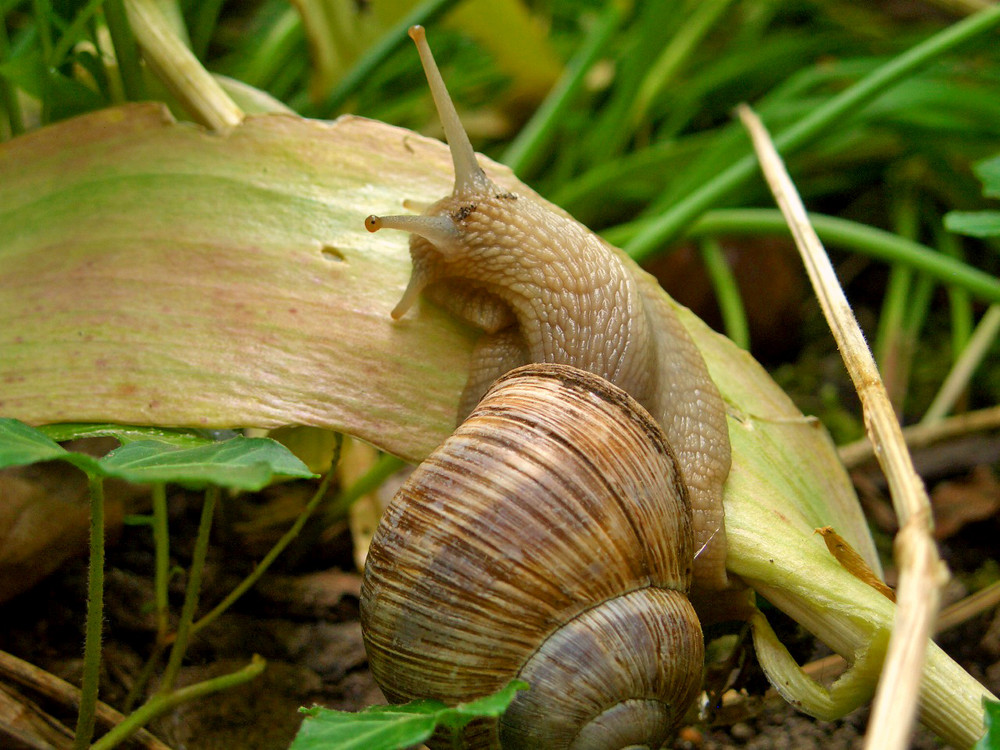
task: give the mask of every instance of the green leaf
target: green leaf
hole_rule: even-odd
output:
[[[984,735],[976,744],[973,750],[1000,750],[1000,702],[984,699],[983,704],[985,711],[985,727],[986,731]]]
[[[1000,237],[1000,211],[979,211],[973,212],[953,211],[946,214],[944,218],[945,227],[950,231],[974,237]],[[974,172],[983,184],[983,195],[992,198],[1000,198],[1000,155],[978,162],[974,167]]]
[[[154,483],[171,482],[198,489],[209,484],[244,490],[256,490],[265,486],[277,476],[292,477],[311,477],[315,475],[287,449],[271,439],[237,437],[227,441],[189,448],[152,440],[143,440],[127,444],[111,452],[100,461],[101,470],[107,475],[139,483]]]
[[[374,706],[357,713],[337,711],[318,707],[302,710],[306,717],[290,748],[295,750],[396,750],[409,747],[427,740],[439,725],[458,731],[475,718],[499,716],[509,706],[517,691],[527,689],[527,683],[515,680],[495,694],[453,707],[449,707],[438,701],[427,700],[417,701],[398,706]]]
[[[7,418],[0,418],[0,468],[26,465],[49,460],[62,460],[72,463],[91,475],[99,472],[98,462],[90,456],[67,451],[40,431],[15,419]]]
[[[944,218],[945,227],[952,232],[977,237],[989,237],[1000,236],[1000,211],[981,211],[973,212],[953,211],[946,214]]]
[[[977,176],[984,184],[984,188],[983,192],[986,197],[1000,198],[1000,155],[978,162],[974,167],[974,171]]]
[[[157,427],[144,427],[128,425],[85,423],[62,423],[40,426],[37,430],[54,441],[61,442],[83,438],[106,437],[114,437],[123,444],[143,440],[155,440],[183,447],[192,447],[214,442],[211,438],[195,430],[161,428]]]

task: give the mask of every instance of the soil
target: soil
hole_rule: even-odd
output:
[[[244,686],[183,705],[148,728],[175,750],[210,750],[233,747],[265,750],[286,748],[301,721],[296,709],[316,703],[351,711],[383,700],[368,671],[358,621],[359,576],[352,572],[350,533],[334,528],[290,566],[279,564],[230,610],[193,640],[181,676],[182,684],[240,669],[257,653],[269,661],[264,676]],[[101,699],[119,708],[147,660],[156,630],[151,610],[153,551],[148,527],[125,526],[109,551],[107,569],[105,647]],[[0,606],[0,648],[70,682],[79,682],[87,561],[77,556],[30,590]],[[869,712],[865,707],[836,722],[818,722],[776,702],[759,713],[746,710],[725,726],[695,726],[684,729],[673,747],[721,750],[725,748],[823,750],[860,747]],[[290,485],[228,503],[228,525],[217,524],[199,610],[205,612],[241,580],[284,529],[249,522],[267,517],[270,510],[304,498],[309,487]],[[1000,691],[1000,613],[986,612],[944,634],[938,641],[968,670],[995,692]],[[971,581],[982,580],[985,560],[995,558],[998,521],[995,516],[964,525],[941,545],[956,575],[946,595],[952,600],[962,597]],[[189,563],[201,500],[198,494],[177,491],[170,495],[172,562],[183,567]],[[767,687],[751,660],[740,677],[748,692],[760,696]],[[799,659],[823,655],[821,647],[786,623],[787,634],[801,644]],[[73,726],[73,709],[37,699],[49,712]],[[922,728],[914,735],[913,748],[939,748],[940,742]],[[173,613],[179,612],[184,581],[181,573],[171,581]],[[0,735],[0,747],[16,750],[30,746]]]

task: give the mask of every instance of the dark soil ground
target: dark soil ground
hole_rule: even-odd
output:
[[[194,682],[240,668],[256,653],[269,660],[263,677],[243,687],[184,705],[149,728],[161,739],[175,749],[214,750],[218,748],[285,749],[299,724],[298,707],[318,703],[339,709],[357,709],[382,699],[367,670],[358,621],[359,576],[351,570],[350,534],[334,529],[325,542],[306,551],[293,566],[280,564],[228,613],[193,640],[181,682]],[[138,676],[153,641],[156,627],[151,613],[153,560],[151,536],[147,528],[125,526],[108,552],[104,664],[101,699],[118,708]],[[79,681],[86,577],[85,559],[77,556],[35,587],[0,606],[0,648],[72,682]],[[835,723],[818,722],[781,704],[770,704],[758,714],[748,710],[727,726],[703,726],[686,729],[674,747],[719,750],[726,748],[825,750],[860,747],[868,716],[866,707]],[[218,524],[207,569],[202,611],[222,598],[253,566],[283,529],[267,527],[250,532],[238,522],[225,529]],[[989,611],[942,635],[939,642],[967,669],[997,692],[1000,686],[1000,614]],[[941,545],[956,575],[946,594],[950,600],[960,598],[990,567],[985,561],[996,558],[997,516],[964,526]],[[189,562],[201,497],[177,491],[170,496],[173,561],[184,567]],[[263,517],[271,507],[288,501],[289,494],[305,495],[289,486],[231,504],[229,511],[242,521]],[[808,659],[824,652],[790,625],[788,635],[801,644],[799,658]],[[743,672],[748,691],[759,694],[766,688],[751,660]],[[40,701],[43,707],[72,726],[73,710],[27,695]],[[914,747],[935,748],[942,745],[922,729],[915,736]],[[178,575],[171,586],[175,613],[183,593],[183,575]],[[0,747],[17,749],[26,746],[0,734]]]

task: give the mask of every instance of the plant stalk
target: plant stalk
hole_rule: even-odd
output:
[[[88,594],[83,669],[78,719],[74,739],[73,750],[87,750],[94,731],[99,687],[102,645],[104,568],[105,546],[103,478],[88,475],[88,487],[90,499],[90,556],[88,580]]]

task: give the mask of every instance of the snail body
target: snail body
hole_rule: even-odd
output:
[[[454,191],[418,216],[368,216],[368,230],[399,229],[411,233],[412,276],[392,317],[401,319],[422,294],[484,332],[477,343],[455,433],[414,471],[387,509],[371,543],[362,586],[361,623],[373,675],[391,702],[434,697],[451,705],[492,693],[516,677],[529,683],[497,724],[484,723],[466,737],[468,748],[659,748],[682,718],[702,684],[702,630],[687,595],[693,582],[704,590],[727,587],[722,490],[731,462],[724,404],[698,351],[654,281],[623,254],[566,215],[539,200],[502,189],[485,175],[462,127],[419,27],[412,28],[456,167]]]
[[[410,32],[416,43],[453,157],[456,178],[452,194],[432,205],[423,215],[369,216],[365,224],[370,231],[388,228],[411,232],[412,276],[392,315],[399,320],[422,294],[484,332],[476,345],[458,416],[464,418],[495,379],[511,369],[530,362],[562,363],[598,374],[629,393],[650,412],[664,430],[679,461],[691,497],[696,548],[695,581],[700,588],[715,589],[726,587],[723,487],[730,467],[730,451],[724,404],[698,350],[653,279],[620,251],[568,216],[535,199],[514,194],[494,184],[482,170],[446,90],[420,27]]]
[[[481,725],[467,746],[517,748],[618,748],[635,745],[655,748],[666,741],[701,687],[703,646],[701,628],[686,595],[690,585],[693,542],[688,496],[675,459],[659,426],[632,398],[600,377],[563,365],[527,365],[501,378],[447,441],[413,472],[384,514],[370,548],[363,581],[361,620],[373,676],[392,702],[427,696],[452,704],[494,692],[516,676],[529,682],[498,724]]]

